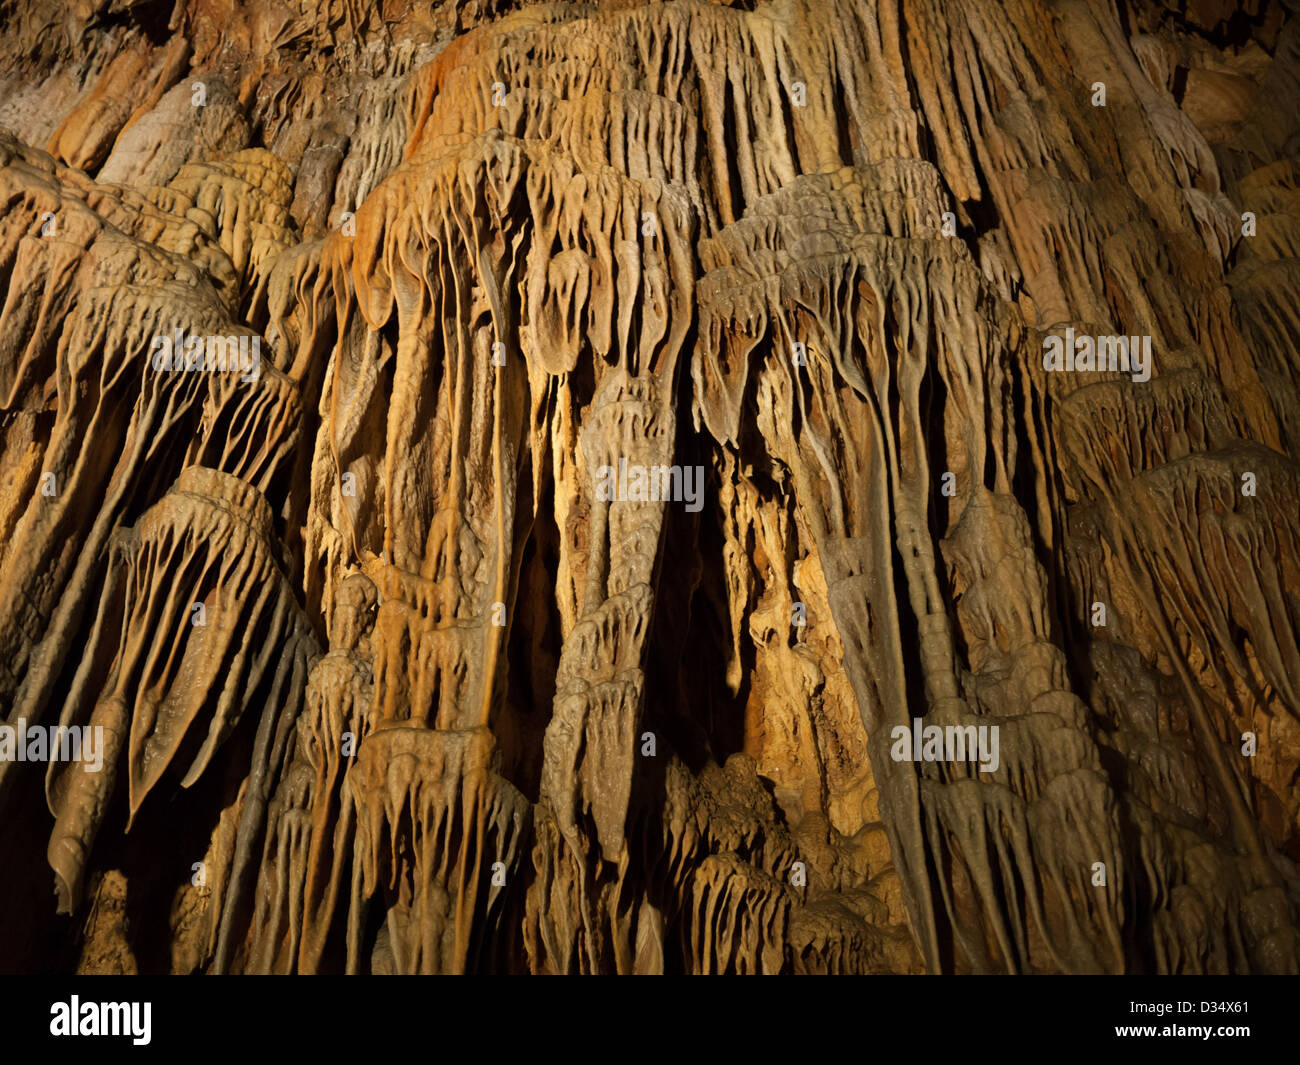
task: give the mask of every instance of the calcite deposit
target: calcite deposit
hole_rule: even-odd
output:
[[[619,2],[141,0],[0,0],[0,970],[63,973],[1296,973],[1300,948],[1300,6],[1285,0],[775,0]],[[70,740],[99,737],[97,772]]]

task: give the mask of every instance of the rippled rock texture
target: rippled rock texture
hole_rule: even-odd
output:
[[[361,973],[1296,972],[1300,927],[1300,11],[1272,0],[775,0],[755,3],[245,2],[238,0],[0,0],[0,862],[0,966],[17,971]]]

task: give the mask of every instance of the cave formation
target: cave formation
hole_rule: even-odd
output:
[[[0,0],[0,970],[60,973],[1296,973],[1300,945],[1300,5],[1276,0],[764,0],[730,3],[258,0]],[[1089,342],[1071,370],[1044,359],[1068,334]]]

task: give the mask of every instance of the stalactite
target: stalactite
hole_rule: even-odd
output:
[[[1263,0],[1234,20],[1213,3],[884,0],[304,3],[274,13],[181,0],[162,24],[147,4],[67,18],[53,0],[0,1],[0,543],[0,811],[40,826],[47,853],[0,839],[19,901],[57,887],[49,909],[0,905],[0,965],[27,969],[41,935],[77,970],[273,973],[1294,972],[1300,964],[1300,538],[1297,162],[1300,26],[1288,4]],[[101,768],[16,753],[33,728],[100,736]],[[1099,361],[1074,364],[1077,337]]]

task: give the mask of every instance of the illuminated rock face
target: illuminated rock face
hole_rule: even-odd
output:
[[[1300,910],[1300,26],[1281,3],[1064,3],[1029,0],[783,0],[760,3],[295,5],[189,0],[167,5],[5,3],[0,89],[0,816],[0,966],[9,970],[235,972],[1295,972]],[[98,736],[99,772],[59,739]]]

